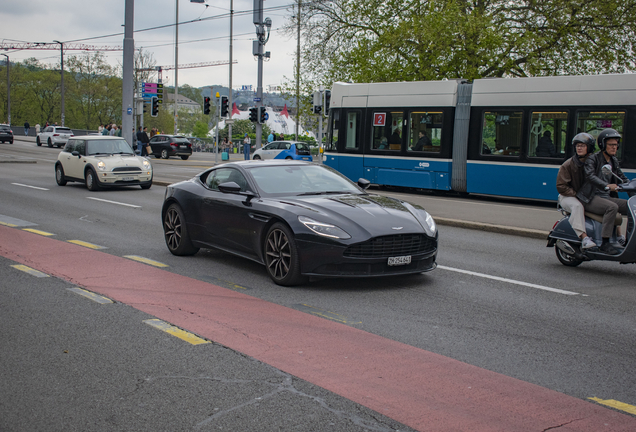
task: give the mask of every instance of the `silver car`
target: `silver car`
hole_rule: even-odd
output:
[[[37,146],[41,146],[44,142],[50,147],[54,146],[59,148],[65,146],[69,138],[74,136],[74,135],[71,129],[67,127],[57,126],[47,126],[44,130],[39,133],[36,138],[36,142]]]

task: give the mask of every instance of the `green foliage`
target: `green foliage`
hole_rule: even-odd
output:
[[[193,136],[200,138],[204,138],[208,137],[209,128],[208,124],[202,121],[197,121],[194,126],[192,133]]]
[[[633,71],[636,67],[634,60],[633,43],[636,33],[636,0],[556,0],[548,1],[520,0],[335,0],[328,2],[309,2],[303,4],[303,77],[316,88],[319,83],[328,86],[334,81],[375,82],[518,76],[609,73]],[[296,22],[289,22],[288,29],[292,29]]]

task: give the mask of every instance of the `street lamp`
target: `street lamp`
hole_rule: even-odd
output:
[[[65,106],[64,93],[65,95],[64,86],[64,66],[63,47],[63,43],[56,40],[52,42],[60,44],[61,56],[61,126],[65,126]]]
[[[10,95],[10,80],[9,69],[10,65],[9,56],[6,54],[1,54],[6,57],[7,79],[7,114],[8,120],[7,124],[11,126],[11,116]]]

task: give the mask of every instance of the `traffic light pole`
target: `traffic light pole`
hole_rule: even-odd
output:
[[[215,152],[215,166],[218,162],[218,154],[219,132],[220,115],[221,111],[221,102],[220,93],[218,92],[216,93],[217,103],[217,107],[216,112],[217,116],[216,131]]]
[[[255,125],[256,135],[255,146],[262,146],[262,125],[260,121],[260,107],[263,107],[262,99],[263,95],[262,80],[263,82],[263,58],[265,57],[269,58],[269,52],[264,53],[263,48],[269,38],[269,32],[272,23],[270,18],[263,19],[263,0],[254,0],[253,22],[256,27],[257,40],[253,43],[253,55],[258,56],[257,88],[256,101],[256,105],[259,109],[257,110],[259,117]],[[265,31],[267,28],[267,37],[265,37]]]

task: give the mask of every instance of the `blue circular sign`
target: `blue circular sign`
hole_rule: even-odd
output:
[[[130,107],[128,108],[127,109],[127,113],[128,115],[132,115],[132,108]]]

